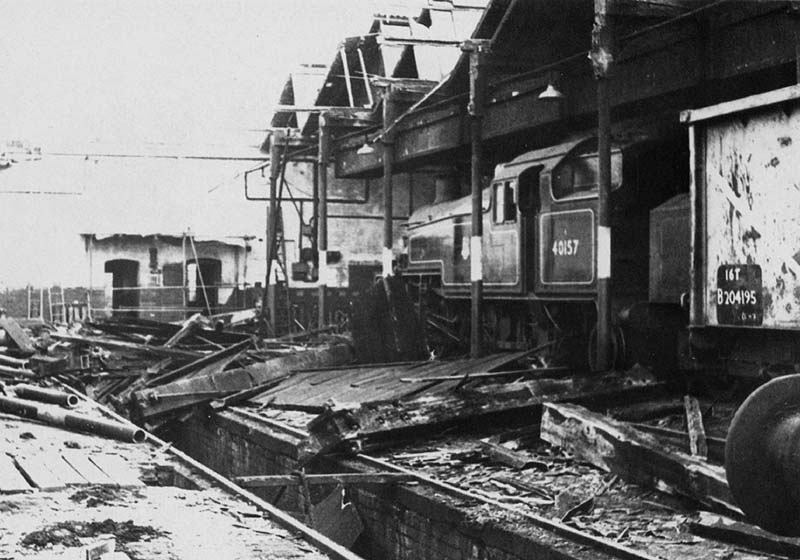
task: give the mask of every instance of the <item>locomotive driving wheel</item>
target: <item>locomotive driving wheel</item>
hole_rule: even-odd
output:
[[[619,326],[613,325],[611,331],[611,368],[618,368],[623,366],[627,352],[627,346],[624,334],[622,330]],[[595,325],[592,329],[588,338],[587,355],[588,364],[591,370],[597,370],[597,328]]]

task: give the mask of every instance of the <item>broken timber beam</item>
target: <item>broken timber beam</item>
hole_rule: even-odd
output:
[[[631,423],[633,427],[643,432],[653,434],[661,440],[687,453],[690,453],[689,440],[689,434],[683,431],[670,429],[641,423]],[[706,441],[708,449],[708,459],[724,465],[725,450],[726,440],[722,438],[707,436]]]
[[[167,357],[167,356],[176,357],[184,359],[196,359],[204,355],[200,352],[175,348],[166,348],[162,346],[150,346],[143,344],[100,337],[79,336],[58,334],[52,334],[51,337],[58,340],[87,345],[96,346],[154,354]]]
[[[238,356],[250,347],[253,343],[252,339],[248,339],[213,353],[209,354],[181,367],[145,381],[145,387],[152,387],[156,385],[162,385],[181,378],[191,373],[207,366],[227,360],[230,356]]]
[[[571,453],[577,460],[586,461],[604,470],[616,473],[629,481],[646,487],[657,488],[663,484],[708,506],[723,510],[732,515],[741,516],[727,483],[724,469],[679,451],[669,451],[653,436],[640,432],[631,426],[574,404],[545,403],[543,411],[540,438]]]
[[[166,341],[164,342],[163,346],[167,348],[173,347],[184,338],[192,334],[197,330],[204,319],[200,313],[196,313],[183,322],[180,329]]]
[[[13,318],[3,315],[0,318],[0,329],[4,330],[8,338],[25,354],[32,354],[36,351],[30,338],[18,323]]]
[[[698,400],[694,397],[687,395],[684,398],[684,404],[687,422],[687,428],[691,455],[706,459],[708,456],[708,449],[705,430]]]
[[[348,473],[326,474],[307,474],[302,477],[293,475],[243,476],[232,479],[235,483],[245,488],[287,486],[299,486],[303,484],[335,484],[350,485],[373,484],[391,484],[403,482],[417,481],[417,478],[409,474],[393,472],[380,472],[376,473]]]

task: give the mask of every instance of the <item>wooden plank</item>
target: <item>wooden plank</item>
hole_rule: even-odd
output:
[[[800,538],[796,538],[779,536],[752,525],[707,512],[700,511],[698,520],[689,522],[690,532],[699,536],[750,548],[754,550],[796,558],[800,557]]]
[[[241,354],[252,345],[252,341],[249,339],[240,342],[222,350],[206,355],[186,365],[153,378],[145,382],[145,387],[151,387],[171,382],[186,376],[191,373],[209,366],[222,363],[227,363],[231,357],[235,357]],[[168,349],[172,352],[176,349]]]
[[[682,413],[684,409],[682,400],[671,398],[664,400],[658,400],[632,404],[613,408],[609,411],[609,415],[618,420],[629,422],[640,422],[658,418],[662,418],[674,414]]]
[[[145,484],[141,481],[139,471],[133,467],[119,455],[104,453],[96,453],[89,455],[89,460],[111,479],[114,483],[122,487],[131,487],[142,486]]]
[[[689,440],[689,436],[687,432],[639,423],[633,423],[632,426],[641,431],[655,435],[661,440],[687,453],[690,453]],[[726,442],[724,438],[706,436],[706,442],[708,449],[708,458],[723,465],[725,458],[725,446]]]
[[[55,450],[49,450],[38,455],[33,460],[39,460],[46,464],[51,471],[57,474],[66,486],[88,485],[88,481],[84,478],[68,463],[64,460],[60,453]]]
[[[725,102],[715,105],[684,111],[679,115],[682,123],[694,123],[731,114],[736,114],[755,109],[760,109],[766,106],[800,99],[800,86],[794,85],[780,89],[754,95],[748,97]]]
[[[27,354],[33,354],[35,349],[30,338],[21,327],[13,318],[1,314],[0,319],[0,329],[4,329],[7,335],[20,350]]]
[[[687,395],[684,398],[684,406],[686,414],[688,435],[691,455],[705,459],[708,457],[708,449],[702,415],[697,398]]]
[[[33,489],[22,474],[16,467],[12,458],[4,454],[0,456],[0,494],[10,494],[28,491]]]
[[[658,488],[663,484],[708,506],[722,509],[737,516],[741,516],[728,486],[724,469],[681,452],[668,450],[653,436],[640,432],[631,426],[573,404],[545,403],[543,410],[541,432],[542,439],[571,453],[579,460],[586,461],[600,468],[618,474],[627,480],[647,487]]]
[[[88,452],[83,450],[63,450],[62,456],[66,462],[74,468],[89,484],[98,485],[114,485],[115,483],[112,479],[95,465],[89,458]]]
[[[18,467],[33,484],[38,488],[42,490],[53,490],[65,487],[65,482],[57,473],[52,471],[48,465],[41,459],[43,457],[15,455],[14,459]]]
[[[171,356],[186,359],[196,359],[204,355],[200,352],[174,348],[165,348],[161,346],[149,346],[142,344],[101,337],[96,337],[69,335],[54,333],[50,336],[55,339],[80,344],[112,348],[165,356]]]
[[[183,322],[180,329],[166,341],[164,342],[163,346],[167,348],[172,348],[183,339],[191,334],[199,328],[200,323],[203,319],[203,317],[200,313],[196,313]]]
[[[348,473],[326,474],[307,474],[304,478],[305,482],[312,485],[329,484],[351,485],[372,484],[391,484],[416,480],[412,476],[400,473],[390,472],[386,473]],[[264,476],[247,476],[237,477],[233,479],[235,483],[247,488],[258,487],[291,486],[298,486],[304,483],[302,477],[291,475],[268,475]]]
[[[459,381],[503,377],[535,377],[555,373],[567,373],[571,371],[568,367],[549,367],[545,368],[506,371],[496,372],[489,372],[467,373],[459,375],[441,376],[428,376],[412,378],[408,377],[399,378],[402,383],[423,383],[437,381]]]

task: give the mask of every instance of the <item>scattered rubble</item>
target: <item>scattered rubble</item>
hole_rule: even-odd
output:
[[[71,521],[59,522],[28,534],[20,541],[23,547],[43,548],[55,545],[61,545],[69,547],[78,546],[85,544],[79,539],[103,535],[112,535],[122,543],[127,543],[154,538],[168,536],[168,533],[150,527],[135,524],[132,520],[117,522],[111,519],[107,519],[97,522]]]
[[[351,544],[364,529],[355,509],[340,510],[342,489],[367,485],[425,483],[424,473],[480,499],[473,507],[464,502],[469,517],[492,511],[493,522],[523,523],[516,511],[551,520],[586,534],[651,553],[666,547],[676,556],[708,546],[709,538],[770,553],[794,554],[795,543],[750,532],[732,498],[720,463],[724,458],[724,427],[736,405],[705,401],[694,395],[677,396],[641,368],[629,373],[586,374],[540,363],[525,352],[497,354],[478,359],[424,360],[378,364],[356,364],[350,340],[324,331],[269,340],[196,315],[177,325],[122,318],[86,324],[81,330],[49,332],[43,341],[21,329],[12,331],[21,344],[0,350],[5,396],[0,401],[25,401],[24,409],[49,406],[41,419],[69,418],[70,394],[64,385],[83,391],[148,428],[165,427],[198,411],[213,413],[228,409],[280,426],[298,438],[303,464],[332,452],[351,458],[366,451],[382,453],[403,471],[261,474],[238,477],[236,483],[251,488],[299,488],[309,496],[310,488],[337,488],[323,503],[309,504],[298,514]],[[164,535],[150,527],[109,520],[101,522],[59,522],[25,536],[25,546],[82,546],[86,538],[108,533],[121,542]],[[90,509],[110,507],[131,491],[97,484],[73,492],[69,499]],[[86,430],[87,424],[68,420],[60,425],[69,430]],[[713,517],[697,509],[707,507],[730,517]],[[407,441],[426,441],[425,447],[405,446]],[[66,440],[62,446],[80,448],[78,441]],[[491,504],[504,504],[512,510],[493,510]],[[438,440],[431,434],[462,434]],[[495,427],[494,433],[481,434],[487,424]]]

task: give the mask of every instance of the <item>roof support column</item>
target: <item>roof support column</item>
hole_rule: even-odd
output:
[[[272,135],[270,141],[270,161],[269,196],[266,217],[265,243],[266,247],[266,269],[262,300],[262,320],[271,324],[274,330],[275,324],[270,320],[274,318],[274,310],[268,305],[270,285],[272,273],[272,263],[275,258],[277,227],[277,189],[280,176],[282,135],[275,131]]]
[[[613,368],[611,294],[612,281],[611,268],[611,252],[612,234],[610,216],[611,170],[611,127],[609,83],[613,62],[613,31],[610,13],[610,5],[613,0],[595,0],[595,17],[592,35],[592,47],[591,58],[597,86],[599,196],[598,201],[596,267],[597,273],[597,343],[595,368],[601,371]]]
[[[327,284],[328,278],[327,255],[328,244],[327,235],[327,219],[328,169],[330,146],[330,127],[327,121],[328,117],[322,112],[319,116],[319,132],[317,186],[319,200],[318,205],[317,245],[318,249],[318,328],[324,328],[326,323],[327,305]]]
[[[482,332],[483,282],[482,243],[483,229],[482,194],[482,170],[484,166],[482,150],[482,129],[484,108],[485,78],[485,56],[489,50],[489,40],[468,40],[461,45],[462,50],[470,53],[470,97],[468,107],[470,118],[471,160],[471,196],[472,200],[471,219],[470,262],[471,295],[470,354],[474,359],[483,355]]]
[[[384,213],[384,239],[382,255],[382,277],[391,277],[393,270],[392,266],[393,260],[393,176],[394,154],[394,134],[389,129],[395,117],[395,96],[391,85],[387,84],[384,88],[383,105],[383,120],[382,149],[383,171]]]

